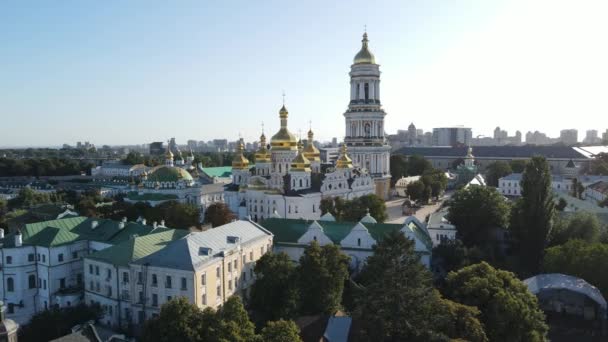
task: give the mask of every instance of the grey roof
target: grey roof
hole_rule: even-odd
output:
[[[450,228],[455,230],[455,227],[448,221],[446,217],[448,214],[448,210],[446,209],[447,210],[442,210],[431,214],[428,221],[427,228],[430,226],[437,228],[442,227],[440,228],[448,229]],[[449,225],[449,227],[445,226],[442,225]]]
[[[352,321],[352,317],[330,317],[327,324],[323,337],[330,342],[348,342],[348,338],[351,325]]]
[[[190,233],[182,239],[176,240],[170,243],[164,248],[156,252],[134,262],[136,264],[145,264],[152,266],[184,270],[189,271],[193,271],[212,260],[219,257],[221,252],[231,250],[237,248],[236,244],[228,242],[227,237],[232,236],[239,237],[241,244],[260,238],[273,236],[271,233],[254,222],[241,220],[232,222],[206,231]],[[201,253],[201,249],[211,249],[211,253],[208,255]]]
[[[540,292],[546,290],[567,290],[579,293],[585,295],[594,301],[602,307],[604,311],[607,309],[607,302],[596,287],[588,283],[583,279],[563,274],[555,273],[550,274],[541,274],[524,280],[524,282],[527,286],[530,292],[536,295]]]
[[[473,150],[476,158],[530,158],[536,155],[540,155],[548,158],[571,159],[588,159],[589,155],[581,153],[581,151],[572,147],[564,146],[542,146],[527,145],[523,146],[474,146]],[[396,153],[406,155],[414,155],[444,157],[462,157],[466,156],[468,147],[405,147],[396,151]]]

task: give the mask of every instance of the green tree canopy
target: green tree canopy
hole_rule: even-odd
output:
[[[397,180],[408,175],[408,164],[407,159],[405,156],[398,154],[394,155],[391,155],[390,160],[391,185],[394,186]]]
[[[446,279],[445,292],[448,298],[460,303],[478,308],[481,312],[481,320],[485,328],[486,333],[490,341],[545,341],[548,328],[546,324],[543,312],[539,309],[536,297],[529,292],[525,284],[515,277],[513,273],[496,269],[483,261],[482,263],[466,267],[456,272],[451,272]]]
[[[279,320],[275,321],[268,322],[266,326],[262,329],[260,338],[260,342],[303,342],[299,334],[300,331],[296,324],[292,321]]]
[[[436,198],[442,194],[445,190],[447,186],[448,180],[446,175],[444,171],[437,169],[431,168],[433,169],[427,169],[422,175],[421,179],[427,189],[430,188],[431,190],[431,196]]]
[[[407,239],[401,232],[392,232],[373,248],[374,252],[367,260],[366,264],[357,280],[360,284],[355,293],[355,307],[352,315],[360,324],[357,334],[362,341],[436,341],[461,338],[471,341],[487,341],[481,324],[476,317],[478,313],[474,308],[469,308],[443,299],[433,287],[431,274],[421,263],[414,250],[414,241]]]
[[[429,199],[426,192],[425,193],[426,186],[422,180],[419,180],[412,182],[407,185],[406,190],[408,197],[413,201],[426,203]]]
[[[321,313],[332,314],[339,309],[344,288],[344,283],[348,277],[348,271],[349,257],[341,252],[340,248],[333,244],[329,244],[322,247],[314,240],[305,250],[301,258],[297,269],[298,277],[298,287],[300,291],[301,305],[301,313],[306,314],[316,314]]]
[[[184,297],[178,297],[162,305],[160,313],[158,317],[147,320],[142,331],[141,341],[161,342],[180,341],[193,342],[202,340],[202,335],[205,328],[202,324],[204,321],[208,321],[203,313],[196,305],[192,304]]]
[[[18,340],[29,341],[47,341],[67,335],[75,325],[82,324],[88,321],[101,319],[103,311],[99,305],[89,306],[82,304],[76,306],[64,308],[54,308],[42,311],[33,316],[28,324],[22,327]]]
[[[531,275],[538,273],[541,264],[544,251],[553,226],[553,219],[555,212],[555,205],[551,185],[551,176],[546,158],[537,156],[532,158],[527,164],[521,180],[521,197],[516,203],[512,211],[510,229],[517,242],[516,248],[519,252],[520,262],[524,271]]]
[[[266,253],[257,261],[254,269],[256,276],[256,280],[251,289],[249,301],[249,304],[255,315],[257,322],[263,322],[285,318],[292,318],[296,316],[299,302],[299,294],[297,286],[297,277],[296,266],[286,253]]]
[[[589,243],[598,242],[602,233],[602,226],[596,214],[588,212],[581,211],[562,217],[556,220],[555,224],[550,237],[550,245],[553,246],[563,244],[570,240],[578,239]]]
[[[221,335],[224,340],[234,342],[248,342],[256,340],[255,325],[251,322],[240,297],[236,295],[232,295],[219,309],[217,314],[221,322]]]
[[[512,173],[513,173],[512,169],[509,163],[502,161],[497,161],[489,164],[486,168],[486,173],[485,171],[487,185],[494,187],[498,187],[498,183],[499,179]]]
[[[600,243],[592,243],[590,244],[580,240],[571,240],[562,245],[552,247],[547,249],[542,268],[543,272],[550,273],[561,273],[578,277],[583,279],[595,286],[606,296],[608,293],[608,262],[608,244]]]
[[[495,228],[502,228],[507,227],[510,208],[509,204],[504,198],[495,188],[473,185],[466,188],[461,189],[454,194],[449,203],[449,210],[447,218],[450,222],[456,226],[460,239],[468,246],[479,246],[487,244],[493,241],[492,235]]]
[[[379,222],[384,222],[388,216],[386,212],[386,205],[384,201],[373,193],[349,200],[344,200],[339,197],[321,199],[320,207],[322,215],[329,212],[339,221],[357,222],[368,213],[372,216]]]
[[[418,155],[413,155],[408,158],[408,173],[410,176],[421,175],[426,171],[433,169],[432,164],[426,159],[422,156]]]
[[[523,173],[528,162],[527,160],[519,159],[515,160],[511,160],[509,163],[513,173]]]
[[[222,202],[214,202],[206,209],[204,217],[204,222],[211,223],[212,227],[220,226],[231,222],[236,219],[236,215],[229,209],[228,205]]]

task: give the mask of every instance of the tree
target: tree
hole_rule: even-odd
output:
[[[296,324],[292,321],[279,320],[275,321],[268,322],[266,326],[262,329],[261,334],[261,338],[260,342],[302,342],[299,333],[299,329]]]
[[[368,213],[379,222],[384,222],[388,216],[386,213],[386,204],[381,198],[374,194],[369,194],[344,202],[342,213],[339,217],[345,221],[357,222]]]
[[[446,176],[444,171],[432,168],[433,169],[427,169],[422,175],[421,179],[424,184],[426,188],[430,188],[431,192],[431,196],[437,198],[444,192],[447,186],[448,180]],[[425,191],[428,193],[428,190]]]
[[[592,174],[601,175],[608,175],[608,153],[599,153],[594,159],[591,163],[591,172]]]
[[[570,240],[578,239],[589,243],[598,242],[602,231],[601,225],[597,215],[589,212],[580,211],[566,217],[556,220],[550,239],[550,245],[553,246],[563,244]]]
[[[507,163],[503,161],[497,161],[489,164],[486,168],[486,181],[487,185],[494,187],[498,187],[498,183],[499,179],[512,173],[513,173],[511,166]]]
[[[333,214],[334,218],[336,213],[335,209],[334,202],[333,198],[329,197],[327,198],[322,198],[320,202],[320,205],[321,215],[325,215],[327,213]]]
[[[129,152],[126,157],[122,161],[123,164],[129,165],[142,164],[144,163],[144,159],[142,155],[136,152]]]
[[[25,341],[48,341],[65,335],[71,333],[71,328],[77,325],[93,320],[94,321],[99,319],[103,316],[103,311],[99,305],[93,305],[89,306],[81,304],[76,306],[64,308],[54,308],[45,310],[38,313],[33,316],[28,324],[22,327],[22,331],[20,332],[19,339]]]
[[[394,186],[397,180],[408,175],[408,164],[407,159],[405,156],[397,154],[398,155],[391,155],[390,160],[391,185]]]
[[[523,270],[531,274],[537,274],[542,261],[543,253],[552,230],[555,207],[551,186],[551,177],[548,164],[545,158],[537,156],[532,158],[528,164],[522,176],[521,187],[521,197],[516,203],[512,211],[510,229],[517,242]]]
[[[254,325],[250,320],[240,297],[236,295],[233,295],[220,307],[217,313],[219,318],[221,321],[220,330],[223,340],[234,342],[247,342],[254,341],[256,338]]]
[[[348,271],[349,257],[341,252],[340,248],[333,244],[329,244],[322,247],[314,240],[305,250],[299,262],[297,272],[299,276],[298,281],[298,288],[300,289],[301,307],[301,311],[304,315],[323,313],[332,314],[339,309],[344,288],[344,283],[348,277]]]
[[[456,271],[462,268],[482,261],[484,256],[483,252],[477,247],[467,247],[458,239],[445,241],[433,248],[432,258],[434,264],[440,264],[444,272]]]
[[[568,204],[566,200],[563,198],[559,198],[558,203],[556,205],[555,209],[559,211],[563,212],[565,208],[566,208]]]
[[[548,330],[543,313],[538,306],[538,302],[535,296],[529,292],[525,284],[515,277],[513,273],[496,269],[484,262],[466,267],[456,272],[452,272],[447,276],[445,290],[446,296],[456,302],[476,307],[481,311],[481,320],[485,328],[486,333],[490,341],[546,341],[545,336]]]
[[[433,168],[432,164],[426,159],[422,156],[418,155],[411,155],[408,160],[408,173],[410,176],[421,175],[426,171]]]
[[[513,173],[523,173],[528,162],[527,160],[523,160],[519,159],[520,160],[511,160],[509,163]]]
[[[296,267],[289,257],[286,253],[266,253],[256,262],[254,270],[256,275],[256,281],[252,286],[250,294],[249,303],[257,322],[263,322],[285,318],[294,318],[297,314],[297,308],[299,300],[299,294],[297,286],[297,278]]]
[[[432,275],[421,263],[414,250],[414,242],[399,232],[392,232],[372,248],[374,252],[368,259],[365,266],[357,279],[359,285],[355,292],[355,304],[353,316],[360,324],[357,334],[362,341],[376,340],[381,341],[419,341],[446,340],[450,338],[461,338],[473,341],[486,341],[481,324],[476,318],[476,311],[442,299],[440,295],[432,286]]]
[[[428,198],[425,198],[426,196],[425,190],[426,188],[425,184],[420,180],[419,180],[412,182],[407,185],[406,190],[408,196],[412,201],[416,201],[416,202],[420,201],[425,203],[428,202]]]
[[[227,204],[220,202],[215,202],[206,209],[204,217],[204,221],[212,224],[212,227],[217,227],[231,222],[236,219],[236,215],[230,210]]]
[[[162,305],[159,316],[146,321],[142,333],[142,341],[162,342],[177,341],[202,341],[201,335],[204,329],[209,329],[201,324],[209,319],[205,319],[205,314],[196,305],[192,304],[184,297],[178,297]],[[208,318],[209,312],[206,313]]]
[[[507,226],[510,208],[508,203],[496,189],[496,188],[472,185],[456,192],[450,201],[447,219],[456,226],[460,238],[466,246],[481,246],[493,242],[493,233],[496,228],[502,228]]]
[[[578,277],[583,279],[595,286],[604,294],[608,293],[608,263],[605,262],[608,260],[608,244],[602,243],[589,243],[579,240],[571,240],[562,245],[552,247],[547,249],[545,257],[543,261],[542,270],[547,273],[562,273]]]

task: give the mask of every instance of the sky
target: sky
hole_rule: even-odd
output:
[[[0,146],[53,146],[87,140],[98,145],[140,144],[176,138],[179,144],[191,139],[207,141],[216,138],[257,140],[264,124],[267,137],[279,130],[278,114],[284,90],[291,132],[304,135],[311,123],[317,140],[341,139],[344,134],[344,114],[349,100],[349,71],[354,55],[359,51],[365,25],[370,39],[370,48],[381,67],[381,101],[387,113],[385,127],[390,135],[412,123],[426,131],[435,127],[458,125],[473,127],[473,135],[491,136],[496,125],[513,133],[538,130],[557,137],[561,128],[578,128],[581,141],[587,128],[604,132],[608,127],[608,0],[520,0],[500,1],[429,0],[361,1],[158,1],[154,0],[58,1],[26,1],[10,0],[0,2]]]

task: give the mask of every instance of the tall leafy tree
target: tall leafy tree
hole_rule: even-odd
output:
[[[252,286],[249,300],[249,304],[255,315],[256,321],[261,322],[283,318],[291,318],[296,316],[299,299],[299,294],[297,286],[297,278],[296,267],[287,254],[283,253],[266,253],[256,263],[254,270],[256,275],[256,281]]]
[[[589,243],[598,242],[602,233],[602,226],[596,214],[582,211],[581,212],[577,212],[569,216],[556,219],[550,238],[550,245],[553,246],[563,244],[570,240],[578,239]]]
[[[433,168],[432,164],[426,159],[422,156],[418,155],[413,155],[408,158],[408,174],[412,176],[418,175],[422,175],[425,171],[430,170]]]
[[[495,187],[498,187],[498,183],[499,179],[512,173],[514,173],[509,163],[502,161],[497,161],[489,164],[486,168],[486,173],[485,171],[487,185]]]
[[[201,341],[204,328],[202,324],[205,321],[209,321],[204,316],[202,311],[195,305],[190,303],[185,297],[178,297],[164,304],[161,308],[159,316],[146,321],[144,327],[142,337],[143,341],[159,342],[180,341]]]
[[[406,191],[408,196],[411,200],[416,201],[428,202],[429,198],[426,198],[426,194],[425,191],[426,187],[424,183],[420,180],[409,183],[408,186],[407,184]]]
[[[510,160],[509,164],[511,168],[514,173],[523,173],[525,169],[525,167],[528,161],[526,160],[520,159]]]
[[[460,303],[478,308],[481,313],[481,320],[485,328],[486,333],[490,341],[504,342],[517,341],[546,341],[545,336],[548,330],[543,313],[538,306],[538,302],[535,296],[529,292],[525,284],[515,277],[514,273],[495,269],[487,263],[482,263],[466,267],[456,272],[451,272],[446,279],[445,292],[448,298]]]
[[[331,244],[320,247],[316,241],[313,241],[305,250],[302,256],[298,267],[300,296],[301,300],[301,312],[304,314],[312,314],[323,313],[332,314],[339,309],[344,288],[344,283],[348,276],[348,269],[349,257],[342,253],[338,246]]]
[[[383,240],[373,247],[375,253],[367,259],[366,265],[358,278],[359,286],[355,293],[355,307],[352,315],[360,324],[358,334],[360,341],[438,341],[450,338],[460,338],[472,341],[486,341],[482,326],[476,317],[478,313],[475,309],[462,306],[443,299],[433,287],[431,274],[421,263],[414,250],[414,241],[407,239],[401,232],[393,232],[386,236]]]
[[[531,274],[538,273],[546,245],[553,226],[553,219],[555,212],[555,206],[551,186],[551,176],[548,164],[544,157],[536,156],[529,161],[523,174],[521,184],[521,197],[513,208],[510,228],[517,241],[517,248],[519,249],[523,270]]]
[[[247,342],[254,341],[256,338],[254,324],[250,321],[249,317],[239,296],[233,295],[221,306],[217,313],[219,318],[221,321],[221,335],[224,340],[234,342]]]
[[[510,209],[509,204],[499,192],[495,188],[473,185],[457,191],[451,199],[447,219],[456,226],[459,237],[467,246],[480,246],[493,242],[492,234],[495,228],[502,228],[507,226]]]
[[[408,164],[407,159],[405,156],[397,154],[398,155],[391,155],[390,160],[391,185],[394,186],[397,180],[408,175]]]
[[[299,334],[299,329],[296,324],[292,321],[279,320],[275,321],[268,322],[266,326],[262,329],[260,337],[260,342],[303,342]]]
[[[345,221],[357,222],[368,213],[372,216],[379,222],[384,222],[387,218],[385,201],[376,195],[374,194],[368,194],[345,202],[343,213],[341,218]]]
[[[230,210],[227,204],[221,202],[217,202],[210,205],[205,212],[204,221],[212,224],[212,227],[220,226],[231,222],[236,219],[236,215]]]
[[[437,169],[432,168],[425,171],[422,176],[421,179],[424,184],[426,188],[431,188],[431,196],[436,198],[442,194],[445,190],[447,186],[448,180],[446,175],[444,171]]]

